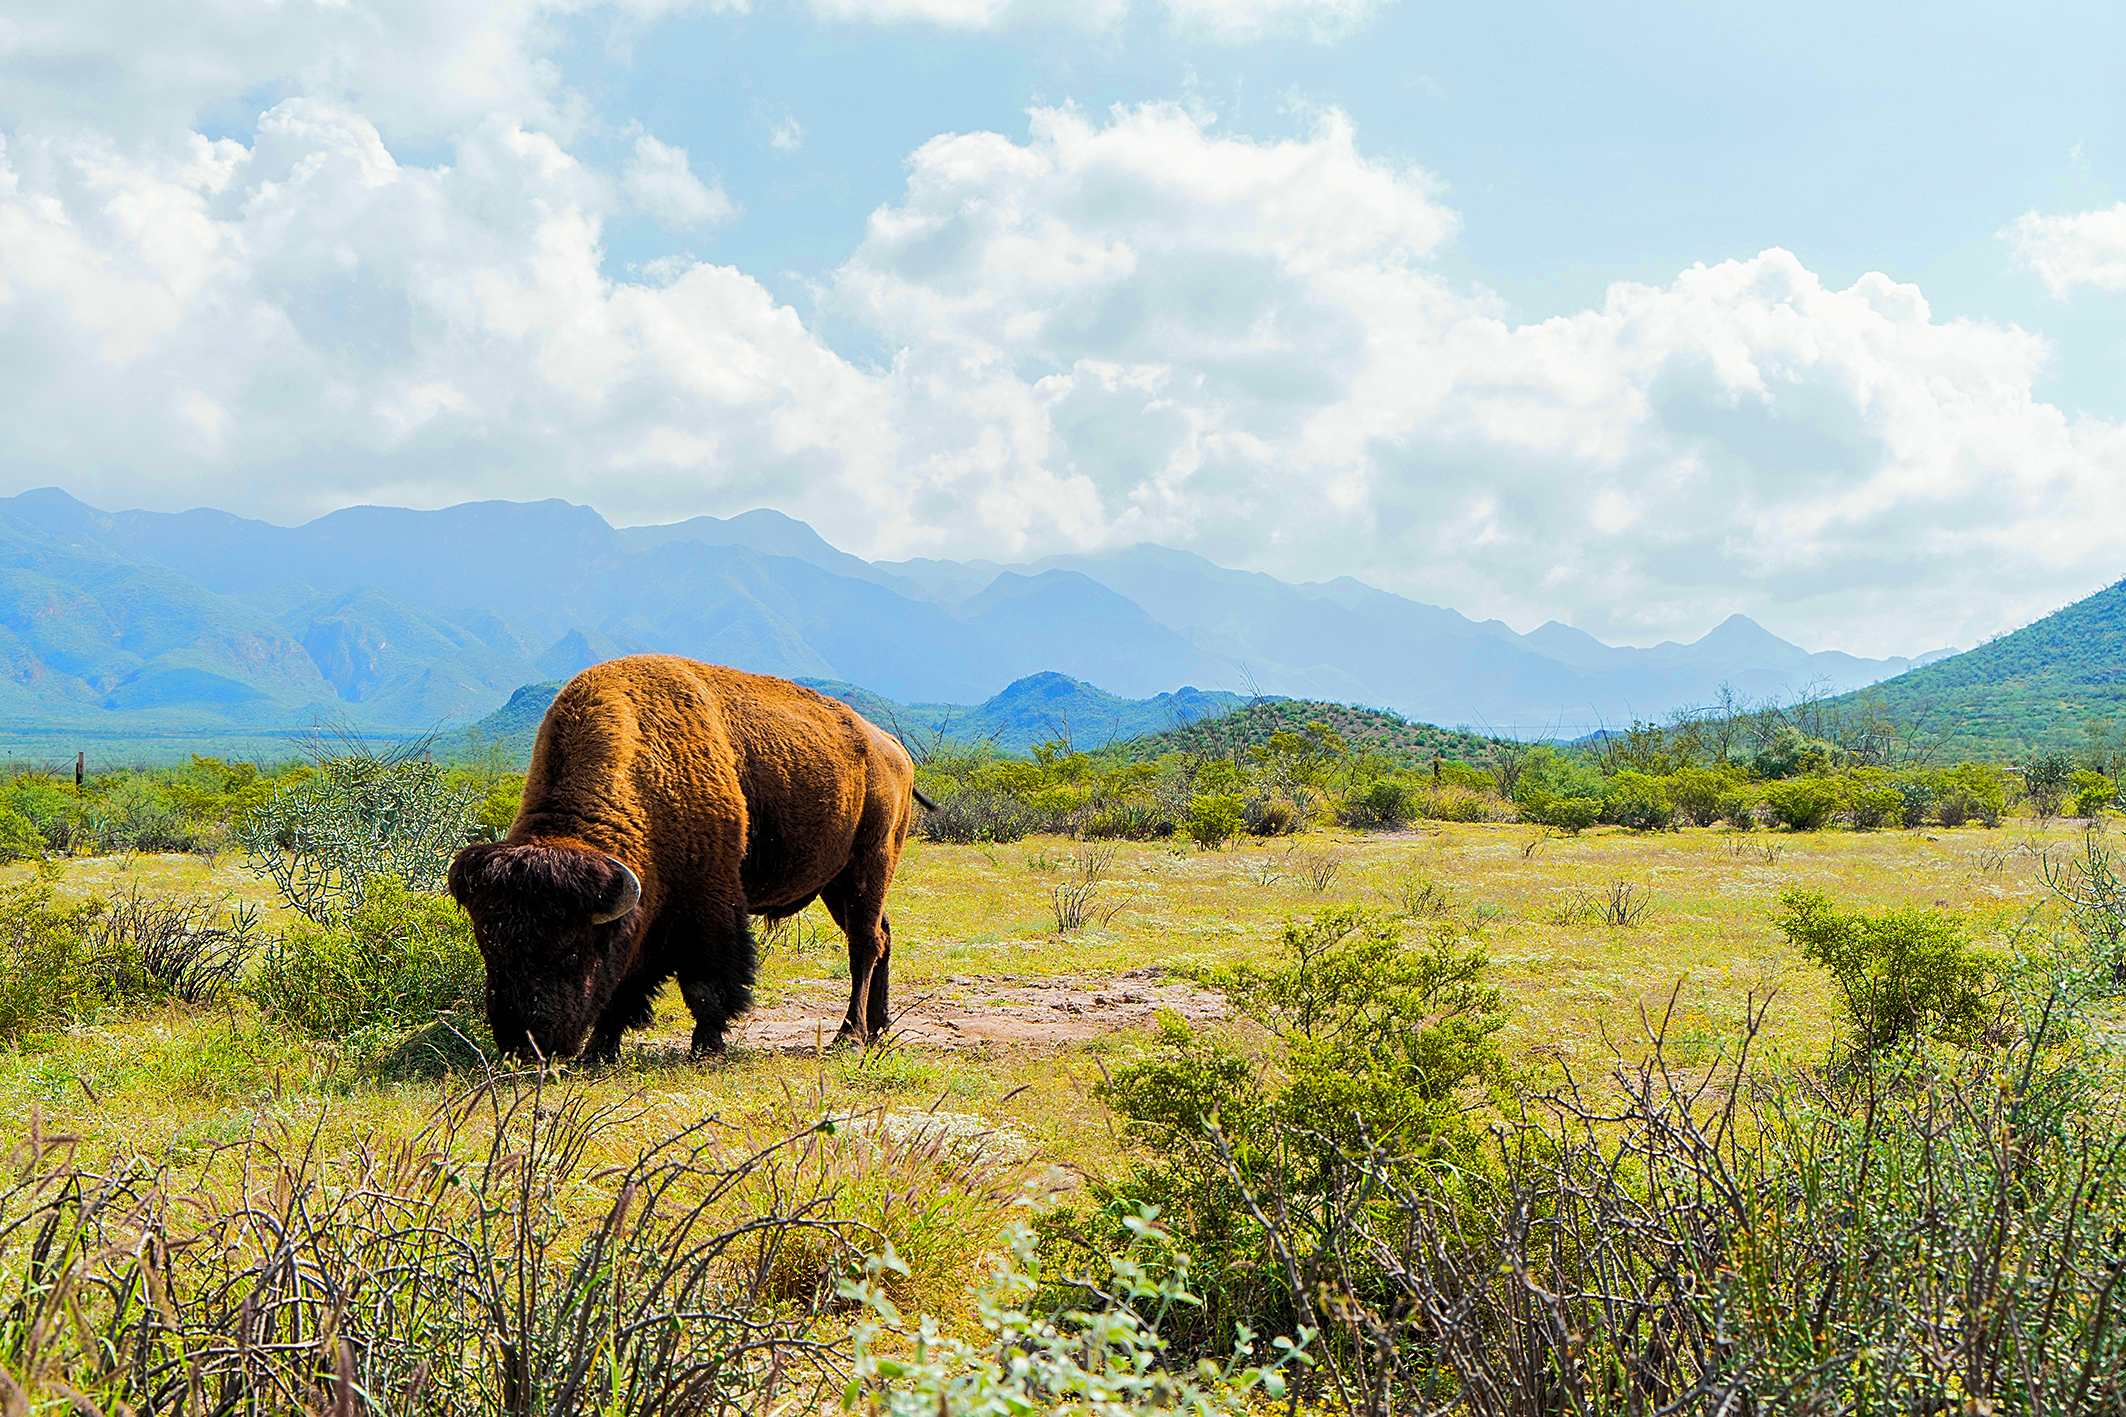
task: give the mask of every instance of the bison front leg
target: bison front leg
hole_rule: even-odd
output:
[[[752,987],[757,969],[757,954],[747,914],[742,909],[735,912],[731,923],[719,938],[709,938],[699,956],[678,970],[678,981],[683,998],[695,1020],[690,1052],[698,1059],[722,1053],[728,1024],[752,1005]]]

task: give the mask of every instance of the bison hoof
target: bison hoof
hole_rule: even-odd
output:
[[[690,1051],[691,1059],[701,1061],[719,1056],[726,1050],[722,1029],[712,1030],[697,1026],[693,1034]]]

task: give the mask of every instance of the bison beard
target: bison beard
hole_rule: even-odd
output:
[[[586,669],[557,696],[540,728],[521,809],[505,841],[461,850],[450,871],[451,892],[471,916],[488,971],[488,1011],[498,1045],[520,1055],[613,1057],[626,1030],[649,1024],[654,991],[675,975],[695,1022],[696,1055],[719,1051],[729,1022],[750,1006],[756,959],[749,916],[787,917],[818,897],[848,937],[853,991],[840,1034],[869,1039],[886,1027],[890,939],[884,904],[915,801],[912,766],[901,746],[838,702],[784,681],[665,656],[639,656]]]

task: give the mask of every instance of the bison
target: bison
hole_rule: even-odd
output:
[[[553,700],[539,729],[520,809],[505,839],[460,850],[448,874],[451,893],[469,915],[487,968],[487,1010],[498,1046],[517,1055],[566,1056],[582,1050],[599,1062],[615,1056],[624,1031],[650,1022],[654,991],[674,975],[695,1021],[692,1044],[696,1057],[720,1051],[729,1022],[749,1007],[757,961],[748,916],[787,917],[819,897],[847,938],[852,989],[840,1036],[870,1040],[886,1027],[891,935],[884,905],[917,800],[913,764],[901,745],[843,704],[793,683],[671,656],[646,655],[605,662],[576,675]]]

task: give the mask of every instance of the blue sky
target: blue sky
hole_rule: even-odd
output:
[[[1538,319],[1595,305],[1613,280],[1664,283],[1682,268],[1783,246],[1840,288],[1872,270],[1920,285],[1939,314],[2011,322],[2045,333],[2057,350],[2038,388],[2048,400],[2114,417],[2126,412],[2126,325],[2118,302],[2059,302],[1997,236],[2021,212],[2083,210],[2117,202],[2126,134],[2126,8],[2097,4],[2041,5],[2007,18],[1998,5],[1388,5],[1341,42],[1204,43],[1143,10],[1111,34],[1054,24],[990,33],[829,22],[799,11],[684,16],[661,23],[616,64],[604,24],[591,23],[560,60],[608,113],[625,113],[713,162],[746,215],[695,248],[700,256],[741,266],[793,302],[858,244],[868,213],[899,195],[905,156],[936,133],[979,129],[1023,136],[1029,106],[1195,99],[1217,112],[1221,128],[1266,138],[1290,133],[1306,109],[1335,105],[1350,114],[1369,153],[1432,171],[1467,224],[1438,260],[1440,270],[1499,291],[1520,319]],[[671,249],[668,234],[643,221],[613,231],[615,272]],[[802,150],[775,149],[774,126],[795,119],[804,130]]]
[[[83,0],[0,15],[0,412],[6,490],[56,483],[103,507],[212,505],[285,523],[351,504],[565,496],[625,524],[777,506],[861,555],[1023,558],[1152,540],[1298,581],[1347,575],[1524,629],[1556,617],[1618,642],[1694,637],[1737,610],[1806,645],[1878,655],[1975,642],[2126,575],[2111,532],[2126,515],[2125,17],[2114,7],[1431,6],[1370,0],[228,0],[197,8]]]

